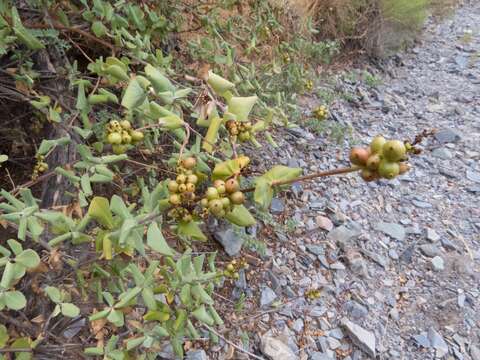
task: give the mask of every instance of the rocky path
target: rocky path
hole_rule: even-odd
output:
[[[354,142],[367,143],[375,135],[381,133],[387,137],[408,139],[425,129],[437,128],[440,132],[426,144],[428,151],[412,160],[413,171],[391,182],[365,183],[356,175],[330,178],[313,184],[295,185],[292,192],[283,194],[273,203],[273,210],[291,231],[279,231],[269,245],[268,267],[258,290],[260,305],[267,310],[277,301],[283,304],[279,311],[268,312],[255,320],[263,354],[274,360],[301,359],[323,360],[336,359],[440,359],[480,360],[480,49],[480,2],[471,2],[441,24],[430,24],[419,46],[396,58],[396,64],[388,68],[382,85],[372,87],[349,76],[337,82],[336,89],[348,94],[348,101],[339,101],[331,108],[336,122],[353,127],[352,141],[339,146],[320,135],[316,136],[304,129],[292,131],[281,142],[279,150],[268,150],[265,158],[314,171],[347,164],[347,151],[338,154],[338,149],[350,147]],[[323,288],[322,298],[312,302],[299,297],[311,288]]]

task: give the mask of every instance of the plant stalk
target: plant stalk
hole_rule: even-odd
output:
[[[293,179],[281,181],[276,181],[272,182],[272,186],[278,186],[285,185],[298,182],[307,181],[318,178],[354,172],[361,170],[361,168],[357,166],[351,166],[353,167],[342,168],[325,171],[313,173],[308,175],[298,177]],[[255,190],[255,187],[251,187],[240,191],[245,192],[251,192]]]

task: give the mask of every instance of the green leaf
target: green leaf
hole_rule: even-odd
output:
[[[19,255],[23,250],[23,248],[21,244],[17,241],[13,239],[8,239],[7,242],[12,251],[15,255]]]
[[[113,64],[113,65],[108,66],[105,70],[106,73],[112,77],[118,80],[123,81],[129,81],[130,79],[126,70],[126,69],[121,66],[117,64]]]
[[[192,221],[188,222],[180,221],[178,224],[177,229],[177,233],[180,235],[186,236],[186,237],[201,241],[207,241],[207,237],[204,235],[199,226],[196,222]]]
[[[192,313],[193,316],[198,320],[203,323],[207,325],[212,326],[216,323],[214,320],[206,310],[205,306],[203,305],[202,305],[194,311]]]
[[[146,337],[145,336],[141,336],[141,337],[130,339],[126,342],[126,347],[127,351],[129,351],[141,345],[144,341]]]
[[[47,286],[44,290],[51,300],[55,303],[60,303],[62,300],[61,292],[58,289],[58,288],[50,286]]]
[[[235,86],[235,84],[220,76],[216,74],[209,70],[207,83],[211,86],[215,93],[219,95],[223,95],[226,91],[233,89]]]
[[[105,26],[101,21],[96,21],[92,23],[91,28],[92,31],[95,35],[96,36],[100,38],[102,37],[106,34],[108,30]]]
[[[107,317],[107,320],[113,324],[118,327],[120,327],[124,325],[124,317],[123,312],[122,312],[118,310],[111,310]]]
[[[75,107],[82,112],[87,113],[89,110],[89,106],[85,93],[85,86],[84,82],[80,82],[78,85],[77,99]]]
[[[85,355],[94,356],[104,355],[104,351],[103,347],[89,347],[84,349],[84,353]]]
[[[38,50],[46,48],[29,30],[24,27],[22,23],[16,7],[12,7],[11,11],[11,15],[13,26],[13,30],[18,39],[29,48],[32,50]]]
[[[123,221],[120,231],[119,242],[120,246],[124,246],[127,244],[127,240],[129,239],[131,234],[133,230],[137,225],[137,221],[132,218],[128,218]]]
[[[259,204],[262,209],[267,209],[270,205],[273,198],[273,189],[271,185],[271,181],[268,180],[262,177],[258,177],[255,182],[254,201]]]
[[[254,105],[258,99],[257,96],[253,96],[249,97],[231,97],[228,102],[228,106],[227,111],[236,115],[237,121],[247,121],[250,113]]]
[[[80,309],[75,305],[71,303],[61,303],[60,305],[61,307],[61,311],[64,316],[70,317],[72,318],[78,316],[80,313]]]
[[[239,174],[241,170],[249,164],[250,160],[247,156],[240,156],[237,158],[233,159],[222,162],[216,165],[213,171],[212,176],[212,180],[216,180],[218,179],[225,180],[231,177],[236,174]]]
[[[3,294],[3,300],[8,308],[12,309],[13,310],[19,310],[25,307],[27,302],[25,296],[19,291],[8,291]]]
[[[1,281],[0,282],[0,287],[6,289],[10,288],[12,282],[15,276],[15,264],[11,262],[7,262],[4,269]]]
[[[29,349],[33,347],[32,344],[33,346],[31,339],[27,337],[23,337],[21,338],[17,338],[11,345],[12,348],[19,349]],[[32,353],[28,352],[17,352],[15,356],[15,360],[29,360],[33,359],[33,357]]]
[[[157,93],[168,91],[173,91],[174,87],[170,81],[161,71],[149,64],[147,64],[145,68],[145,72],[148,78],[151,82],[153,87]]]
[[[209,313],[210,313],[214,320],[216,324],[221,326],[222,325],[225,323],[223,321],[215,309],[211,304],[208,308]]]
[[[204,304],[211,305],[215,302],[213,300],[210,296],[203,288],[200,284],[196,284],[192,286],[191,291],[194,297],[204,303]]]
[[[106,317],[110,314],[111,310],[109,309],[105,309],[103,310],[93,314],[89,317],[89,321],[93,321],[101,319]]]
[[[275,166],[263,175],[261,177],[271,181],[276,181],[274,182],[283,181],[287,181],[292,180],[300,176],[302,172],[302,168],[292,168],[280,165]]]
[[[202,148],[209,153],[210,153],[214,150],[213,145],[215,145],[217,141],[218,137],[218,132],[223,121],[223,119],[219,117],[216,117],[211,120],[206,134],[204,140],[202,144]]]
[[[148,311],[143,317],[145,321],[156,321],[163,322],[167,321],[170,317],[170,315],[169,313],[157,310],[153,310],[155,311]]]
[[[152,222],[149,227],[147,231],[147,245],[153,250],[161,254],[168,256],[175,256],[176,252],[171,248],[170,248],[156,222]]]
[[[27,250],[23,250],[20,254],[15,257],[15,261],[19,264],[20,264],[27,268],[33,268],[37,267],[40,263],[40,258],[36,252],[32,249],[25,249]]]
[[[261,176],[256,178],[255,183],[254,201],[258,204],[264,209],[266,209],[270,206],[273,196],[273,190],[272,186],[275,182],[279,182],[292,180],[300,176],[302,172],[302,168],[290,168],[285,166],[277,165]]]
[[[109,229],[112,229],[114,224],[113,222],[113,218],[112,214],[110,210],[110,206],[107,198],[97,196],[93,198],[91,202],[87,213],[89,216],[97,221],[102,225]]]
[[[156,302],[154,295],[154,294],[151,288],[143,288],[142,291],[142,297],[144,301],[145,304],[149,310],[156,310],[157,307]]]
[[[0,163],[2,163],[8,160],[8,155],[2,154],[0,156]]]
[[[2,348],[7,344],[9,337],[7,329],[3,324],[0,324],[0,348]]]
[[[127,306],[131,300],[135,298],[142,290],[142,288],[138,287],[134,287],[125,292],[121,294],[120,299],[120,300],[115,306],[116,309],[121,308]]]
[[[127,219],[127,218],[131,217],[131,215],[122,198],[117,195],[113,195],[111,199],[111,203],[110,207],[114,214],[118,215],[119,216],[123,219]]]
[[[130,110],[134,109],[140,105],[144,102],[146,98],[146,94],[143,88],[137,79],[138,78],[132,78],[130,81],[128,86],[122,99],[121,105]]]
[[[225,215],[225,219],[238,226],[245,227],[254,225],[256,222],[254,218],[247,208],[243,205],[235,205],[232,210]]]
[[[181,301],[184,305],[188,307],[189,306],[192,304],[191,291],[191,285],[189,284],[185,284],[181,289],[179,296]]]
[[[174,130],[183,127],[184,123],[184,122],[178,115],[174,114],[173,115],[169,115],[162,117],[161,116],[158,120],[158,124],[163,128],[170,130]]]

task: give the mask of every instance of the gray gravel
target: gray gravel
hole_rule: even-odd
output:
[[[280,193],[273,205],[276,220],[280,222],[271,238],[265,239],[268,249],[260,284],[249,284],[256,304],[271,310],[255,318],[255,341],[250,342],[250,350],[275,360],[275,347],[282,358],[359,360],[368,358],[422,360],[427,359],[478,360],[480,339],[480,205],[480,3],[472,1],[439,24],[430,24],[420,42],[406,53],[397,55],[382,66],[383,73],[372,67],[365,68],[383,79],[381,85],[370,87],[362,80],[363,68],[353,74],[334,74],[334,81],[325,86],[347,96],[341,97],[331,106],[331,122],[340,128],[352,128],[352,134],[337,144],[325,134],[316,134],[304,127],[290,130],[277,137],[279,148],[265,146],[256,166],[268,168],[273,163],[300,165],[307,173],[348,165],[348,149],[356,143],[366,144],[377,134],[399,139],[412,139],[424,129],[438,128],[436,135],[423,143],[424,153],[410,160],[413,170],[393,181],[363,182],[355,173],[296,185],[294,191]],[[322,296],[315,300],[304,300],[305,291],[315,288],[322,289]],[[318,99],[304,99],[306,113],[322,102]],[[287,230],[287,221],[295,221],[295,226]]]

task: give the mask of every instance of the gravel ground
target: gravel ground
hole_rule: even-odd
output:
[[[315,135],[305,128],[290,129],[279,138],[279,149],[263,147],[261,156],[252,152],[253,164],[260,168],[279,162],[311,172],[348,165],[348,149],[356,143],[366,144],[377,134],[399,139],[412,139],[424,129],[438,129],[435,137],[423,142],[425,153],[410,160],[413,170],[393,181],[364,182],[355,174],[333,177],[293,186],[292,191],[282,193],[272,202],[273,221],[267,219],[252,232],[268,245],[262,266],[242,274],[229,299],[237,301],[241,293],[246,294],[246,312],[226,314],[226,336],[239,345],[241,338],[246,349],[260,357],[275,360],[306,359],[316,360],[405,359],[437,359],[480,360],[480,205],[480,2],[471,2],[442,22],[429,24],[420,44],[403,54],[395,56],[383,69],[381,86],[365,79],[363,70],[336,75],[330,85],[346,100],[338,100],[331,106],[332,120],[337,128],[351,128],[352,132],[340,145],[323,135]],[[209,359],[247,359],[247,355],[221,340],[219,344],[209,349]],[[217,232],[217,238],[231,255],[237,254],[244,239],[228,231]],[[304,298],[309,289],[322,289],[321,298],[312,301]],[[188,359],[197,360],[208,359],[203,350],[191,350]],[[309,99],[304,102],[308,113],[320,100]],[[248,331],[250,335],[248,346],[243,335]]]
[[[264,271],[258,286],[240,280],[236,289],[253,290],[253,296],[265,312],[253,320],[257,336],[250,350],[274,360],[297,359],[327,360],[332,359],[480,359],[480,290],[479,286],[480,238],[480,12],[480,3],[473,1],[439,24],[429,24],[420,44],[404,54],[395,56],[383,70],[382,84],[375,86],[352,75],[336,77],[335,90],[348,95],[332,105],[333,122],[353,128],[353,134],[340,146],[321,135],[315,135],[303,128],[290,131],[280,142],[280,149],[265,149],[261,159],[315,171],[347,165],[348,149],[355,143],[367,143],[378,133],[390,138],[411,139],[424,129],[438,129],[436,136],[424,142],[425,152],[411,160],[413,171],[391,182],[364,183],[356,174],[328,178],[314,183],[297,185],[274,201],[272,208],[277,220],[290,225],[290,231],[276,231],[269,239]],[[304,299],[304,293],[311,288],[322,288],[322,297],[312,302]],[[243,358],[244,354],[236,354],[233,358]]]

